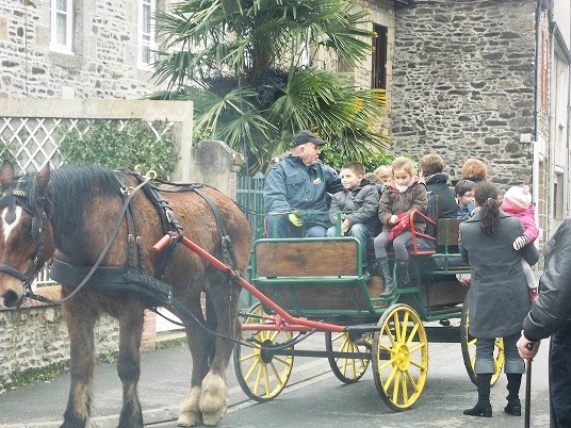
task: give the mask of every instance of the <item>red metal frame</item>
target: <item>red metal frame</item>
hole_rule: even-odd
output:
[[[431,255],[436,253],[436,248],[432,249],[419,249],[418,246],[417,239],[421,237],[430,241],[436,242],[436,237],[428,234],[423,233],[415,229],[414,226],[415,218],[419,217],[428,223],[436,227],[436,222],[432,219],[419,211],[414,210],[410,213],[409,222],[409,229],[411,233],[412,248],[409,250],[409,254],[414,255]]]
[[[241,329],[258,331],[262,330],[275,331],[310,331],[316,329],[320,331],[331,332],[341,332],[345,331],[345,327],[339,325],[317,321],[310,320],[303,318],[292,316],[251,284],[244,279],[233,269],[216,258],[196,244],[184,236],[180,242],[219,271],[225,274],[233,281],[237,283],[258,299],[262,303],[277,313],[273,316],[269,315],[262,317],[273,323],[255,324],[243,324]],[[166,247],[172,241],[178,241],[179,237],[175,234],[166,234],[152,247],[154,251],[160,251]]]

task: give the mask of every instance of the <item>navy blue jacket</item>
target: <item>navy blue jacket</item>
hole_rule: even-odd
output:
[[[265,213],[269,214],[288,213],[294,211],[302,211],[299,215],[305,219],[307,225],[319,224],[329,227],[327,193],[333,194],[343,189],[340,178],[334,169],[321,163],[308,166],[302,163],[301,158],[288,155],[285,159],[271,167],[265,179],[263,191]],[[314,213],[303,214],[303,211],[319,211],[324,214]]]

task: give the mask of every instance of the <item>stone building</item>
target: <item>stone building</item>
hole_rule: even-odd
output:
[[[434,151],[444,156],[450,177],[458,177],[461,166],[468,157],[477,157],[488,165],[490,179],[505,190],[510,184],[528,183],[532,185],[544,244],[569,211],[569,111],[570,17],[569,2],[554,0],[417,0],[395,9],[391,91],[391,131],[394,153],[418,156]]]
[[[370,27],[378,36],[370,41],[375,48],[370,57],[354,70],[355,82],[360,85],[387,89],[389,115],[378,124],[392,139],[393,154],[408,154],[418,157],[431,151],[443,154],[451,178],[456,178],[463,162],[469,157],[477,157],[488,165],[491,180],[503,186],[524,182],[531,183],[542,233],[541,244],[553,233],[570,209],[569,141],[571,6],[568,0],[362,0],[357,4],[371,11]],[[138,99],[156,90],[149,65],[152,61],[151,52],[158,42],[150,17],[155,10],[166,8],[173,0],[10,0],[0,2],[0,102],[8,103],[15,98],[96,99]],[[347,72],[334,58],[322,57],[323,66]]]
[[[165,7],[165,0],[124,0],[111,2],[84,0],[68,0],[63,2],[54,0],[9,0],[0,3],[0,98],[106,98],[137,99],[153,91],[155,86],[150,80],[151,51],[156,42],[152,27],[151,14],[158,8]]]
[[[532,186],[538,219],[542,232],[540,244],[544,244],[570,210],[569,138],[571,15],[571,3],[563,0],[364,0],[360,4],[371,11],[372,29],[377,33],[371,57],[355,70],[355,80],[359,85],[386,88],[389,107],[388,117],[379,123],[392,140],[391,150],[395,155],[408,154],[418,158],[429,152],[439,152],[445,160],[447,171],[452,179],[457,179],[463,163],[469,157],[479,158],[488,165],[490,179],[504,189],[513,184],[528,183]]]
[[[408,153],[416,157],[435,150],[444,156],[450,175],[455,179],[465,158],[478,157],[488,164],[491,179],[504,188],[511,184],[525,182],[532,184],[544,240],[553,233],[558,224],[569,213],[569,72],[571,37],[571,6],[566,0],[362,0],[359,4],[371,12],[371,28],[377,35],[371,57],[354,71],[357,84],[386,89],[390,107],[388,117],[380,121],[379,126],[392,137],[392,151],[396,154]],[[107,98],[136,99],[156,90],[150,69],[151,51],[157,44],[150,16],[155,10],[167,8],[172,0],[125,0],[114,2],[79,0],[14,0],[0,3],[0,98]],[[326,55],[321,61],[324,67],[348,71]]]

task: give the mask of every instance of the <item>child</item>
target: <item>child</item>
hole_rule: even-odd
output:
[[[383,188],[384,186],[379,177],[373,172],[368,172],[370,173],[366,173],[363,177],[363,180],[369,181],[377,189],[379,196],[382,194]]]
[[[412,161],[405,157],[398,157],[392,162],[393,178],[391,183],[386,186],[380,201],[378,214],[383,230],[374,240],[375,253],[378,269],[385,285],[385,289],[381,296],[386,296],[392,294],[394,287],[393,279],[389,269],[386,247],[390,240],[390,232],[399,222],[398,214],[409,213],[415,209],[425,214],[428,203],[426,185],[415,178],[415,169]],[[404,285],[410,283],[408,271],[408,252],[406,246],[412,236],[410,230],[404,230],[396,236],[392,242],[395,253],[395,259],[399,278]],[[418,219],[413,226],[420,231],[424,231],[426,226],[424,220]]]
[[[475,208],[474,197],[474,189],[475,183],[469,180],[459,180],[455,186],[456,200],[459,208],[457,212],[457,219],[467,219],[471,217],[472,212]]]
[[[514,250],[520,250],[527,245],[533,245],[533,243],[539,235],[539,231],[535,222],[535,217],[534,208],[531,202],[530,188],[526,185],[514,186],[509,188],[504,195],[501,208],[507,215],[518,217],[522,222],[524,229],[524,233],[514,241],[513,246]],[[522,256],[521,261],[529,291],[531,301],[533,302],[537,296],[537,287],[536,280],[531,267]]]
[[[366,269],[367,240],[379,233],[380,225],[377,216],[379,201],[379,194],[373,183],[363,179],[365,172],[363,165],[358,162],[351,162],[344,165],[340,170],[341,183],[345,189],[332,195],[329,218],[333,226],[327,230],[326,236],[333,237],[337,235],[337,227],[339,213],[341,213],[341,221],[340,230],[342,235],[355,237],[361,244],[363,265]]]
[[[382,165],[375,169],[374,173],[379,177],[380,181],[383,185],[384,186],[389,186],[393,178],[393,175],[391,166],[387,165]]]

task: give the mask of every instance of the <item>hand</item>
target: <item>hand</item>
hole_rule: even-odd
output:
[[[288,219],[295,227],[299,227],[303,226],[304,222],[304,220],[300,217],[295,214],[295,213],[291,213],[288,215]]]
[[[341,226],[341,231],[342,235],[346,235],[349,231],[351,227],[351,224],[348,218],[345,218],[342,223]]]
[[[398,221],[398,216],[396,215],[392,215],[389,220],[389,224],[393,225],[397,223]]]
[[[534,342],[530,341],[522,334],[516,345],[518,349],[521,358],[526,359],[532,359],[537,353],[539,348],[540,342]]]
[[[516,250],[521,250],[526,244],[527,246],[527,240],[525,236],[523,235],[515,239],[515,240],[513,243],[513,248]]]

